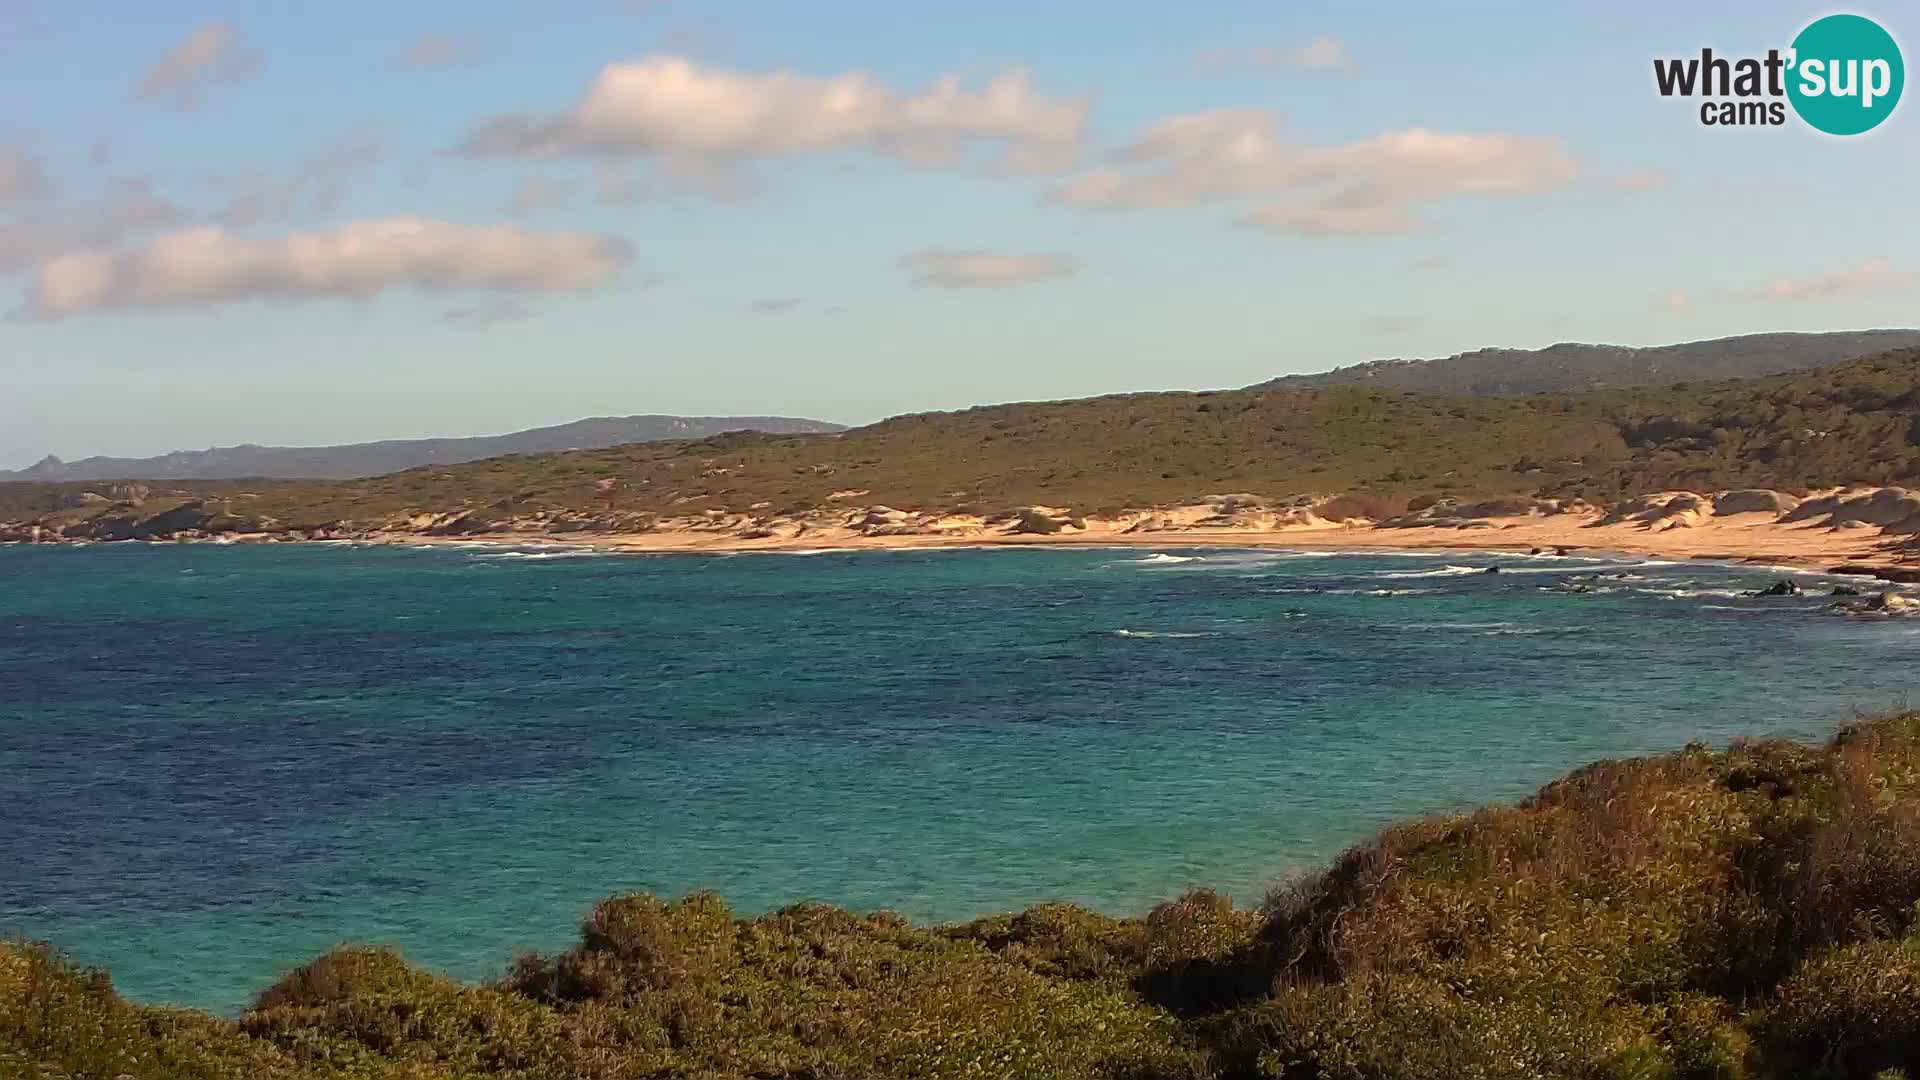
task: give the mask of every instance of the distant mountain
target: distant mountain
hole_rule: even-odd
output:
[[[496,436],[383,441],[320,447],[276,447],[245,445],[176,452],[151,458],[91,457],[69,463],[51,455],[21,471],[0,471],[0,481],[180,480],[250,478],[347,479],[382,475],[426,464],[455,464],[504,455],[599,449],[632,443],[701,438],[741,430],[780,434],[830,433],[845,430],[844,426],[815,420],[778,417],[693,417],[638,415],[595,418]]]
[[[1852,332],[1755,334],[1649,348],[1569,343],[1533,350],[1488,348],[1439,359],[1383,359],[1320,373],[1283,376],[1256,385],[1253,389],[1300,389],[1350,385],[1367,385],[1409,392],[1480,396],[1510,395],[1656,386],[1763,376],[1833,365],[1876,353],[1920,345],[1920,330],[1891,329]]]

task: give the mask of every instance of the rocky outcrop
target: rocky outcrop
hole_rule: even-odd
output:
[[[1706,521],[1713,514],[1713,501],[1695,492],[1658,492],[1629,500],[1613,508],[1592,524],[1597,527],[1626,524],[1638,526],[1656,532],[1674,528],[1694,527]]]
[[[1776,515],[1788,513],[1795,509],[1800,501],[1797,497],[1769,489],[1742,489],[1720,492],[1713,497],[1713,513],[1717,516],[1728,516],[1747,513],[1766,513]]]
[[[1494,522],[1501,519],[1546,517],[1590,509],[1583,500],[1565,500],[1524,496],[1509,496],[1465,501],[1452,497],[1427,496],[1410,501],[1408,513],[1387,518],[1377,523],[1382,528],[1441,528],[1470,529],[1495,527]]]
[[[1920,494],[1901,487],[1884,487],[1875,489],[1842,491],[1804,500],[1784,517],[1785,521],[1813,521],[1835,529],[1858,525],[1879,527],[1884,533],[1899,534],[1920,533]]]
[[[1837,601],[1833,606],[1834,610],[1852,614],[1887,615],[1920,615],[1920,600],[1889,591],[1860,599],[1849,599]]]

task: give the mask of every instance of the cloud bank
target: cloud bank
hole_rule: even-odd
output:
[[[944,76],[919,93],[900,93],[857,71],[823,79],[786,72],[740,72],[705,66],[677,56],[655,56],[605,67],[572,108],[556,115],[500,115],[477,126],[460,142],[459,151],[470,156],[552,157],[645,155],[718,167],[764,158],[833,151],[866,151],[928,166],[957,164],[976,143],[998,146],[1002,165],[1020,169],[1059,167],[1071,163],[1084,131],[1088,109],[1086,101],[1052,98],[1035,91],[1024,71],[1011,71],[993,77],[980,89],[967,89],[957,76]]]
[[[474,226],[414,218],[357,221],[330,230],[290,234],[274,239],[246,239],[219,227],[197,227],[161,234],[139,248],[78,250],[57,256],[40,265],[23,313],[31,318],[56,319],[90,312],[132,308],[183,308],[250,299],[370,298],[390,289],[541,291],[586,289],[611,279],[631,260],[629,245],[616,237],[582,233],[536,232],[505,225]]]
[[[1173,117],[1148,127],[1115,155],[1114,164],[1084,173],[1051,193],[1051,200],[1072,205],[1118,209],[1168,208],[1277,195],[1292,197],[1247,211],[1241,221],[1262,228],[1305,235],[1380,234],[1422,228],[1419,205],[1455,195],[1507,197],[1540,195],[1572,184],[1580,167],[1557,138],[1496,133],[1461,133],[1414,129],[1386,132],[1347,144],[1311,147],[1283,138],[1279,118],[1261,109],[1228,109]]]

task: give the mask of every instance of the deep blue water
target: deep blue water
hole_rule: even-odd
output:
[[[711,556],[596,556],[536,550],[111,545],[86,548],[0,548],[0,928],[52,940],[138,998],[233,1010],[284,969],[344,940],[396,943],[414,960],[470,978],[498,973],[516,949],[563,947],[592,900],[615,891],[719,889],[740,912],[811,898],[941,920],[1059,898],[1129,913],[1198,882],[1254,900],[1265,882],[1320,862],[1390,818],[1522,794],[1586,760],[1758,733],[1821,737],[1855,711],[1903,703],[1914,685],[1920,621],[1836,616],[1823,600],[1738,597],[1780,576],[1767,570],[1494,556],[1289,553],[1072,549]],[[1574,575],[1598,573],[1596,591],[1567,592]]]

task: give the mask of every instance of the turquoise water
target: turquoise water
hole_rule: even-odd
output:
[[[1821,598],[1741,598],[1780,575],[1766,570],[1496,556],[1074,549],[713,556],[605,556],[548,550],[110,545],[87,548],[0,548],[0,928],[53,940],[138,999],[234,1010],[281,971],[343,940],[395,943],[416,961],[470,978],[498,973],[517,949],[563,947],[591,901],[619,890],[719,890],[742,912],[808,898],[945,920],[1060,898],[1127,913],[1200,882],[1252,899],[1274,878],[1319,863],[1390,818],[1522,794],[1584,761],[1754,733],[1821,736],[1853,712],[1902,702],[1913,686],[1920,621],[1832,615]]]

